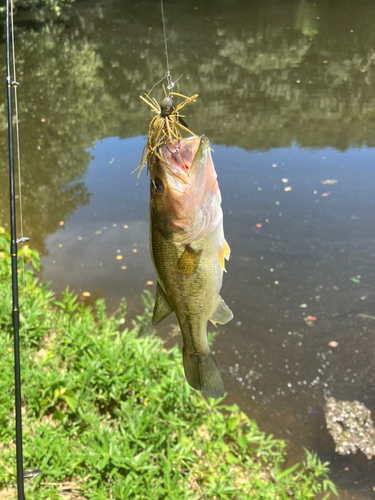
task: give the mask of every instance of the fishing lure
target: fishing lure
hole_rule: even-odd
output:
[[[185,115],[180,115],[180,111],[188,104],[195,101],[199,94],[188,97],[172,91],[168,95],[163,85],[165,97],[159,105],[155,98],[151,98],[147,93],[140,97],[152,110],[156,115],[150,122],[147,141],[143,151],[141,163],[139,168],[138,178],[147,163],[148,169],[148,173],[155,157],[163,160],[158,151],[160,147],[168,142],[173,143],[174,140],[183,140],[181,130],[187,132],[194,137],[198,137],[188,127],[186,123],[183,119]],[[184,99],[181,103],[174,105],[174,99],[179,97]],[[184,164],[181,158],[180,159],[183,166]]]

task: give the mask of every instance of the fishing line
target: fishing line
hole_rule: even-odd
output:
[[[17,91],[18,85],[16,74],[15,44],[14,39],[13,7],[13,0],[11,0],[11,28],[12,52],[13,74],[13,80],[12,85],[14,89],[15,116],[16,118],[16,136],[17,158],[18,175],[19,183],[19,198],[20,212],[19,210],[20,218],[20,222],[21,240],[23,240],[23,223],[22,202],[21,176],[20,163],[20,151],[19,130],[18,107],[18,100]],[[23,247],[23,241],[22,242],[22,249]]]
[[[157,82],[156,82],[148,93],[149,96],[151,93],[157,85],[159,85],[164,79],[168,77],[168,73],[167,73]]]
[[[160,0],[163,29],[164,43],[166,60],[167,72],[159,81],[154,84],[148,93],[149,96],[154,89],[158,85],[165,79],[167,79],[167,89],[172,90],[177,82],[182,78],[183,74],[181,74],[179,78],[173,83],[172,78],[170,71],[169,63],[168,48],[167,42],[166,27],[164,11],[163,0]]]
[[[168,83],[168,87],[167,87],[169,90],[169,87],[172,83],[169,65],[168,51],[167,42],[166,32],[165,19],[164,13],[163,0],[161,0],[161,10],[163,27],[164,39],[165,51],[166,59],[167,71],[167,75],[166,75]],[[174,86],[170,87],[173,88],[173,87]]]
[[[157,85],[159,85],[164,79],[168,77],[168,73],[167,73],[157,82],[156,82],[148,93],[149,96],[151,93]],[[181,76],[174,82],[170,82],[172,83],[167,87],[169,90],[174,87],[175,84],[182,78],[183,74],[179,75]]]

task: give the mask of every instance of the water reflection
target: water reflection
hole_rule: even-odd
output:
[[[118,307],[119,297],[126,296],[128,300],[130,313],[137,313],[142,306],[141,295],[146,286],[146,281],[155,280],[150,257],[148,238],[148,201],[149,193],[148,180],[144,177],[140,180],[130,174],[130,166],[138,161],[145,141],[144,137],[125,140],[111,138],[97,144],[90,152],[93,157],[85,178],[85,186],[92,195],[90,205],[76,211],[65,225],[46,239],[48,257],[43,258],[44,275],[51,279],[56,290],[61,291],[67,286],[79,292],[90,291],[91,297],[88,303],[93,304],[96,298],[106,296],[110,312]]]
[[[371,308],[374,297],[374,194],[375,99],[372,89],[375,82],[375,5],[366,1],[311,2],[307,0],[250,2],[237,0],[200,3],[165,1],[171,71],[176,79],[182,72],[181,91],[188,96],[199,92],[198,102],[185,109],[190,129],[208,135],[215,148],[214,159],[222,192],[226,235],[233,250],[222,292],[235,314],[235,320],[221,329],[215,347],[220,365],[224,368],[230,397],[262,421],[267,429],[288,438],[298,458],[301,443],[315,449],[332,463],[343,498],[369,496],[372,486],[371,463],[356,457],[335,459],[333,444],[328,441],[322,413],[324,398],[362,399],[370,409],[373,405],[373,323],[358,314],[374,314]],[[159,4],[152,1],[128,2],[78,1],[66,22],[54,25],[19,16],[17,28],[21,154],[23,168],[25,232],[43,253],[43,279],[52,279],[57,291],[68,285],[78,291],[90,290],[92,298],[105,295],[114,308],[121,296],[127,296],[133,312],[141,307],[140,294],[147,280],[154,280],[148,247],[148,179],[131,177],[130,173],[139,163],[151,112],[138,98],[165,74],[165,58]],[[8,193],[5,113],[1,113],[0,136],[0,219],[8,221]],[[167,338],[174,319],[161,326],[159,333]],[[354,481],[362,481],[361,493]],[[351,474],[341,472],[348,465]]]
[[[214,143],[239,146],[247,150],[286,146],[296,140],[301,146],[320,147],[332,146],[344,151],[350,146],[373,145],[375,134],[375,99],[372,92],[375,63],[374,40],[375,7],[364,2],[352,6],[349,1],[318,5],[302,0],[284,5],[262,2],[250,5],[246,2],[233,1],[230,9],[223,3],[218,3],[216,11],[207,11],[207,5],[195,10],[192,3],[181,5],[169,2],[166,7],[171,66],[174,75],[185,73],[181,83],[184,94],[200,93],[198,103],[187,110],[191,129],[207,134]],[[67,24],[42,24],[20,19],[17,29],[17,49],[20,87],[21,157],[24,170],[25,198],[25,220],[35,244],[42,250],[45,237],[55,231],[60,221],[66,221],[77,207],[89,203],[89,195],[82,180],[91,157],[87,150],[96,140],[115,135],[125,137],[146,133],[150,112],[138,98],[140,91],[149,89],[165,71],[163,41],[158,10],[154,3],[142,2],[124,7],[122,2],[86,4],[82,2],[76,5]],[[5,116],[3,112],[0,139],[0,198],[6,201],[7,192]],[[7,220],[6,204],[0,205],[0,218]],[[180,24],[190,28],[181,31]],[[337,23],[337,11],[341,16]]]

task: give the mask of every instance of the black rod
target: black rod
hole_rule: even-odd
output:
[[[16,428],[16,454],[17,476],[17,500],[24,500],[23,465],[22,434],[21,392],[20,360],[19,339],[19,316],[18,293],[17,258],[15,195],[14,165],[13,146],[12,99],[11,90],[12,86],[10,64],[10,45],[9,22],[9,0],[6,0],[6,77],[7,93],[8,115],[8,137],[9,159],[10,202],[11,253],[12,281],[12,296],[13,306],[12,313],[14,336],[14,363],[15,385],[15,406]]]

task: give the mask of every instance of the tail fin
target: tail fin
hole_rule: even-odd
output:
[[[197,355],[190,355],[186,352],[183,352],[183,361],[186,378],[188,382],[194,389],[202,391],[202,393],[212,398],[216,399],[224,396],[224,384],[216,360],[210,350],[207,355],[202,357]]]

